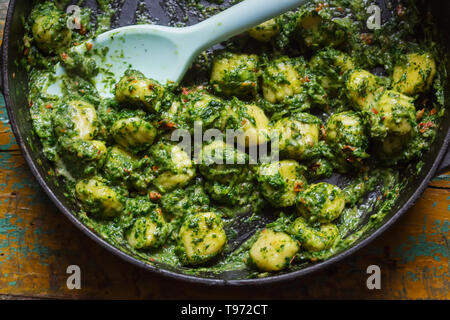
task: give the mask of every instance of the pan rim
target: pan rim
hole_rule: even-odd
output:
[[[105,249],[123,260],[154,274],[172,279],[190,283],[215,287],[253,287],[274,284],[279,284],[299,279],[309,274],[324,270],[359,251],[377,238],[389,228],[414,204],[426,189],[430,181],[435,175],[449,147],[450,137],[450,130],[448,130],[438,154],[430,170],[414,192],[400,209],[382,225],[361,241],[353,246],[324,261],[312,265],[300,270],[289,272],[284,274],[255,279],[228,280],[199,277],[175,272],[150,265],[124,252],[111,244],[84,225],[60,200],[54,193],[38,170],[38,165],[31,155],[32,153],[29,146],[23,137],[16,121],[12,106],[9,84],[9,70],[8,65],[9,55],[8,50],[13,16],[16,6],[16,0],[10,0],[4,27],[3,43],[1,49],[1,68],[4,99],[10,123],[17,142],[26,161],[34,176],[47,195],[61,212],[79,229],[92,240],[99,244]]]

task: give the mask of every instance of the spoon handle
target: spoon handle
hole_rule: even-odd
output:
[[[308,0],[245,0],[214,16],[202,22],[187,28],[191,34],[189,38],[189,44],[194,52],[200,52],[214,45],[230,38],[281,14],[285,12],[294,9]]]

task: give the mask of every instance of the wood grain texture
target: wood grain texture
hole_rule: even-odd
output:
[[[210,288],[156,277],[119,259],[102,248],[79,231],[56,209],[43,192],[30,172],[11,132],[3,102],[0,98],[0,299],[18,298],[23,299],[35,298],[104,299],[310,299],[318,298],[365,299],[449,299],[450,246],[449,241],[450,187],[450,173],[436,178],[413,208],[406,213],[394,226],[366,248],[329,269],[288,285],[252,289]],[[366,284],[367,277],[366,270],[369,265],[379,265],[382,272],[382,290],[368,290]],[[81,266],[82,278],[82,290],[68,290],[66,284],[67,277],[66,268],[70,265]],[[0,16],[5,14],[7,0],[0,0]]]

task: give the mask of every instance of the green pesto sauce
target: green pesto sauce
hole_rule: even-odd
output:
[[[27,20],[21,63],[29,71],[30,111],[35,131],[41,140],[43,153],[55,166],[55,174],[63,178],[67,196],[81,209],[76,214],[82,221],[114,246],[151,264],[160,263],[183,268],[184,273],[206,275],[228,271],[245,270],[246,277],[264,277],[271,273],[258,271],[258,263],[250,258],[249,250],[258,238],[261,229],[268,228],[306,242],[293,228],[300,212],[309,212],[305,224],[315,233],[323,225],[320,215],[328,200],[344,199],[345,207],[330,223],[337,227],[339,235],[320,251],[308,250],[304,244],[286,265],[295,271],[313,262],[326,259],[350,247],[368,231],[378,228],[394,206],[408,179],[421,171],[421,155],[429,149],[435,138],[445,106],[446,58],[432,21],[409,0],[402,11],[390,4],[393,15],[376,31],[366,30],[368,15],[363,1],[350,0],[314,1],[297,10],[278,17],[268,31],[261,25],[254,31],[274,33],[267,42],[257,41],[246,34],[225,42],[220,50],[205,52],[197,59],[180,86],[159,84],[136,71],[129,69],[120,82],[111,73],[110,84],[117,99],[100,99],[91,79],[99,72],[108,73],[108,66],[97,66],[92,56],[106,54],[93,48],[83,55],[68,49],[110,29],[115,15],[114,1],[98,0],[99,11],[93,20],[91,9],[81,8],[81,29],[69,31],[65,26],[69,17],[63,13],[70,1],[42,2]],[[194,122],[201,121],[204,128],[238,129],[247,123],[255,126],[259,123],[247,105],[257,105],[268,118],[271,129],[281,120],[293,130],[281,154],[286,161],[293,157],[300,163],[294,174],[297,206],[283,207],[282,194],[293,191],[289,181],[281,172],[258,179],[256,166],[187,164],[169,160],[174,146],[166,141],[172,129],[183,128],[193,132]],[[357,106],[345,84],[354,70],[366,70],[376,75],[376,88],[393,89],[392,78],[396,67],[408,53],[429,53],[436,62],[436,71],[431,84],[422,92],[410,95],[414,111],[396,105],[392,106],[392,118],[375,104],[364,109]],[[239,1],[178,1],[167,3],[171,26],[184,26],[193,20],[202,20]],[[316,187],[311,193],[304,189],[337,173],[347,174],[339,190],[326,193],[324,187]],[[47,94],[46,90],[57,79],[53,68],[59,61],[68,73],[61,76],[63,97]],[[186,245],[205,250],[217,245],[219,252],[198,265],[200,250],[189,260]],[[159,23],[144,3],[138,7],[136,23]],[[318,132],[318,141],[305,147],[300,144],[304,136],[303,125]],[[188,217],[205,212],[216,212],[214,219],[183,226]],[[371,83],[360,84],[354,94],[368,98],[371,93]],[[170,14],[175,4],[184,8],[187,15],[181,21]],[[207,238],[217,228],[224,228],[229,244],[221,246],[220,231]],[[190,244],[179,237],[180,227],[192,236]],[[391,133],[403,124],[409,132],[400,136]],[[430,76],[432,69],[419,71],[423,84]],[[249,158],[232,150],[224,157]],[[176,178],[169,186],[163,176]],[[147,230],[152,230],[155,238],[147,237]],[[425,30],[418,39],[417,27]],[[263,194],[277,195],[269,201]],[[312,209],[301,211],[302,205]],[[247,236],[237,241],[244,232]]]

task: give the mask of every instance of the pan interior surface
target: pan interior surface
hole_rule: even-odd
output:
[[[264,278],[252,280],[247,279],[257,276],[255,272],[246,268],[242,269],[214,271],[204,268],[200,270],[151,261],[148,256],[129,248],[122,243],[102,239],[100,235],[94,233],[85,226],[86,221],[78,217],[79,207],[65,196],[62,179],[46,174],[53,170],[53,166],[44,155],[39,137],[35,134],[28,109],[23,107],[28,105],[28,76],[22,65],[15,63],[17,57],[22,55],[21,40],[25,32],[22,20],[29,15],[33,3],[21,1],[11,1],[7,30],[5,36],[7,63],[2,69],[7,72],[4,86],[8,109],[18,142],[23,149],[32,170],[58,207],[80,228],[115,253],[129,261],[155,272],[183,279],[214,284],[254,284],[287,279],[314,271],[332,263],[357,250],[383,231],[411,206],[424,189],[437,168],[448,144],[448,132],[450,121],[447,112],[442,119],[435,142],[428,153],[422,155],[422,158],[400,173],[399,179],[404,181],[405,187],[390,209],[373,228],[364,228],[373,213],[380,209],[383,204],[377,201],[382,192],[381,188],[376,188],[364,197],[359,221],[353,231],[360,231],[359,237],[345,251],[337,251],[329,256],[327,260],[314,263],[306,260],[291,267],[288,271],[270,274]],[[186,5],[181,1],[126,0],[113,2],[112,28],[145,22],[174,26],[191,25],[206,18],[218,10],[223,10],[235,2],[226,0],[221,4],[212,4],[206,1],[199,1],[200,6],[196,9]],[[237,230],[237,235],[229,237],[229,251],[237,250],[240,244],[256,230],[275,220],[273,212],[267,212],[251,224],[245,222],[251,215],[245,215],[231,223]],[[209,71],[204,69],[200,64],[195,64],[184,80],[183,86],[189,86],[195,83],[204,82],[209,78]],[[437,2],[431,2],[431,9],[440,29],[444,29],[448,24],[445,13]],[[342,187],[346,187],[353,176],[336,174],[329,178],[323,180]],[[389,14],[384,10],[383,21],[387,20],[391,14],[397,10],[397,1],[375,1],[380,7],[388,9]],[[101,11],[96,0],[87,0],[84,5],[92,9],[92,23],[96,23]],[[213,51],[223,49],[223,46],[218,46],[205,54],[199,61],[210,59]],[[419,174],[411,174],[417,166],[422,166]]]

